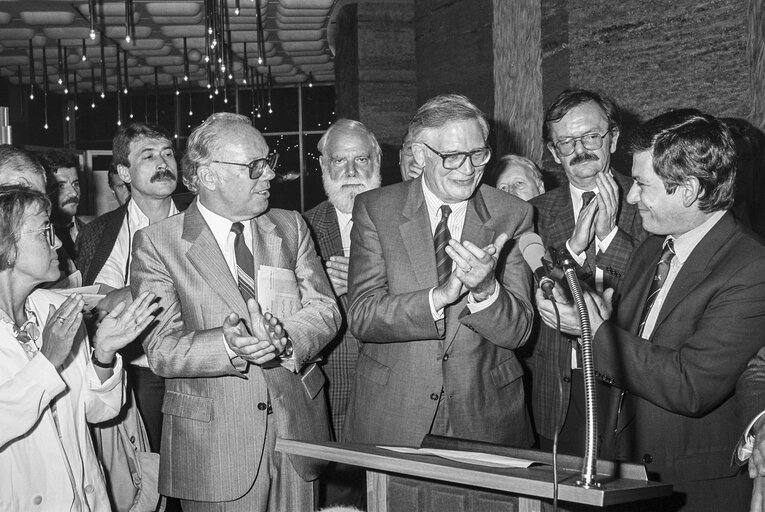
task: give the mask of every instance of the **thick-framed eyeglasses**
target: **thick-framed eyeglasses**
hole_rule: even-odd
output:
[[[459,152],[441,153],[423,142],[421,143],[442,159],[443,167],[448,170],[455,170],[460,168],[469,156],[471,163],[474,167],[479,167],[485,165],[491,159],[491,148],[487,147],[481,148],[466,152]]]
[[[53,224],[48,224],[46,227],[40,228],[32,230],[24,231],[16,233],[18,235],[29,233],[37,233],[42,231],[46,231],[46,237],[49,244],[53,248],[56,244],[56,237]]]
[[[552,144],[559,156],[567,157],[574,153],[577,142],[581,142],[583,147],[588,150],[599,150],[603,145],[603,141],[605,136],[611,133],[613,129],[609,129],[603,134],[596,132],[590,132],[577,137],[562,138]]]
[[[219,163],[247,167],[250,179],[254,180],[260,178],[264,173],[267,167],[271,168],[271,170],[275,170],[279,159],[279,153],[273,153],[267,157],[254,159],[248,163],[232,162],[226,161],[212,160],[213,163]]]

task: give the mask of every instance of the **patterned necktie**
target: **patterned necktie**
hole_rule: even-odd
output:
[[[591,191],[584,191],[581,198],[582,200],[582,209],[583,209],[594,199],[596,195],[595,192]]]
[[[451,213],[451,208],[447,205],[442,205],[440,208],[442,216],[436,227],[434,235],[434,244],[436,260],[436,267],[439,281],[439,285],[445,283],[448,279],[451,273],[452,261],[446,252],[446,248],[451,237],[447,224],[448,218]]]
[[[653,280],[650,287],[639,325],[638,336],[643,337],[646,321],[649,315],[651,309],[666,279],[670,269],[671,261],[675,255],[672,238],[668,238],[665,242],[663,251],[660,259],[657,264]]]
[[[237,267],[237,276],[238,286],[245,301],[251,298],[258,300],[255,291],[255,281],[253,276],[254,262],[252,254],[246,245],[243,234],[244,226],[241,222],[236,222],[232,224],[231,230],[235,235],[234,248]]]

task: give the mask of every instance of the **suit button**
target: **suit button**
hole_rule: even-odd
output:
[[[86,493],[93,493],[95,489],[93,485],[89,484],[84,488],[84,489]]]
[[[267,404],[263,402],[261,402],[257,404],[257,406],[258,410],[263,411],[265,411],[267,408]]]
[[[433,400],[435,401],[439,399],[439,394],[435,393],[432,393],[430,396],[431,400]]]
[[[449,357],[448,353],[447,355],[446,353],[443,357],[443,361],[448,361]]]
[[[647,453],[648,454],[644,454],[642,458],[642,462],[645,464],[650,464],[653,462],[653,458],[652,455]]]
[[[563,382],[568,383],[572,380],[571,379],[569,376],[564,376],[563,378]]]
[[[42,503],[43,499],[41,496],[35,496],[33,500],[33,503],[36,505],[38,505]]]

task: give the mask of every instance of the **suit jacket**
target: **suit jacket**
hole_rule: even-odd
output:
[[[69,229],[69,225],[53,222],[54,226],[54,232],[61,242],[61,246],[57,251],[59,262],[59,268],[63,278],[71,274],[75,265],[77,253],[74,240],[72,240]],[[75,216],[73,220],[77,226],[78,238],[86,225],[79,217]]]
[[[539,434],[549,439],[553,438],[556,430],[561,427],[568,411],[571,387],[571,337],[560,335],[553,329],[540,322],[532,341],[525,351],[531,355],[526,359],[531,375],[532,412],[536,429]],[[627,264],[634,248],[647,236],[642,227],[642,220],[635,206],[627,203],[625,199],[632,182],[629,178],[614,172],[613,176],[620,190],[620,209],[617,215],[617,233],[605,252],[594,254],[594,242],[583,267],[578,268],[579,277],[591,287],[595,287],[595,267],[602,269],[604,277],[604,288],[615,287],[626,270]],[[565,245],[575,229],[575,222],[569,185],[568,183],[530,200],[536,211],[536,228],[546,247],[552,246],[561,251],[566,251]]]
[[[355,375],[355,369],[359,351],[359,343],[347,328],[347,293],[336,298],[343,318],[343,323],[337,336],[325,347],[322,353],[324,361],[322,367],[328,378],[327,393],[335,439],[342,439],[344,420],[348,402]],[[342,240],[335,208],[329,201],[324,201],[309,211],[304,215],[311,229],[317,249],[323,263],[327,262],[331,256],[343,256]]]
[[[100,216],[80,229],[76,244],[76,257],[75,262],[77,269],[81,271],[84,286],[92,285],[111,254],[126,216],[129,201],[119,207]],[[177,209],[182,212],[189,204],[188,197],[184,194],[172,197]]]
[[[607,321],[597,331],[594,340],[594,361],[596,369],[616,385],[626,390],[630,414],[622,414],[617,425],[617,456],[643,462],[654,478],[675,483],[716,479],[733,475],[737,468],[730,466],[730,455],[743,425],[736,417],[733,395],[736,383],[749,360],[763,344],[762,335],[765,330],[765,245],[727,213],[698,244],[680,270],[662,306],[650,339],[645,341],[636,335],[642,310],[662,248],[664,237],[651,236],[637,249],[621,287],[623,294],[617,301],[613,321]],[[708,510],[735,509],[712,507]]]
[[[324,441],[330,437],[323,385],[325,379],[316,365],[307,363],[335,336],[341,319],[331,289],[312,244],[307,227],[297,212],[273,209],[252,220],[254,275],[262,264],[294,270],[304,307],[289,318],[280,319],[294,343],[294,357],[299,367],[305,367],[300,375],[279,366],[266,369],[228,356],[221,328],[225,317],[233,311],[245,320],[249,317],[244,300],[214,237],[194,202],[186,211],[136,232],[130,284],[134,295],[148,290],[158,295],[163,311],[144,344],[152,372],[167,379],[164,402],[160,470],[160,493],[185,499],[203,501],[228,501],[244,496],[258,476],[266,435],[266,418],[270,399],[279,438]],[[309,459],[290,456],[293,468],[306,480],[316,479],[320,466]]]
[[[442,388],[451,428],[455,437],[527,447],[532,439],[523,390],[522,368],[513,351],[527,340],[534,312],[529,299],[531,277],[514,239],[531,228],[532,210],[527,203],[491,187],[481,186],[469,201],[461,238],[483,248],[504,232],[511,237],[498,259],[497,278],[501,290],[495,303],[474,315],[466,308],[467,296],[445,311],[445,320],[434,321],[429,303],[429,291],[438,284],[432,233],[420,178],[364,193],[356,197],[354,207],[349,283],[349,320],[351,332],[363,342],[345,426],[348,442],[418,445],[431,428]]]

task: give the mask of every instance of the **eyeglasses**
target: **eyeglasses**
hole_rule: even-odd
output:
[[[587,133],[579,137],[562,138],[551,145],[557,150],[558,155],[564,157],[569,156],[574,153],[577,141],[581,142],[583,147],[588,150],[595,150],[600,149],[603,145],[603,141],[604,137],[612,132],[611,128],[602,135],[596,132]]]
[[[27,233],[35,233],[43,231],[46,231],[47,239],[48,242],[51,247],[55,247],[56,243],[56,237],[53,224],[49,224],[42,228],[26,231],[16,233],[19,235]]]
[[[455,170],[460,168],[469,156],[471,163],[474,167],[479,167],[485,165],[491,157],[491,148],[487,147],[477,149],[467,152],[459,152],[441,153],[423,142],[422,144],[436,154],[442,159],[443,167],[448,170]]]
[[[274,153],[266,157],[254,159],[248,163],[233,162],[214,160],[212,160],[213,163],[217,163],[242,166],[248,168],[250,179],[254,180],[260,178],[264,173],[267,167],[271,168],[271,170],[275,170],[279,157],[279,153]]]

